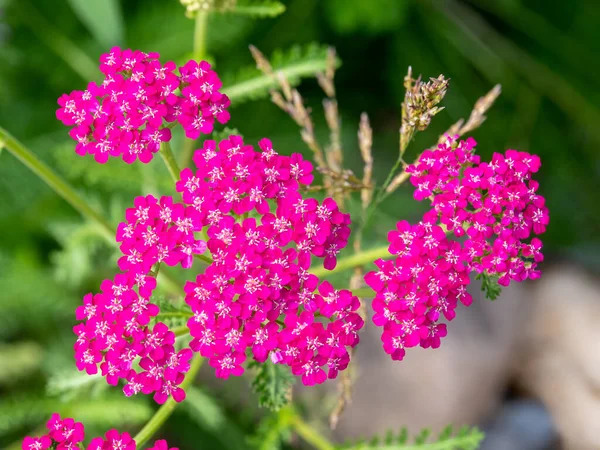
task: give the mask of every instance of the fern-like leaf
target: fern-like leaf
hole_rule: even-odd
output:
[[[58,146],[51,152],[54,158],[53,164],[70,180],[78,183],[82,182],[89,187],[100,188],[110,193],[127,193],[136,194],[141,191],[153,190],[163,192],[170,192],[173,188],[171,179],[160,158],[155,158],[147,164],[123,164],[115,158],[111,158],[104,165],[90,164],[86,158],[76,157],[73,153],[73,144],[69,142]]]
[[[254,379],[251,384],[254,391],[258,396],[258,400],[259,406],[278,411],[289,402],[291,390],[296,378],[292,374],[288,366],[280,364],[274,364],[268,359],[263,363],[258,363],[253,361],[249,364],[249,368],[256,368],[256,374]]]
[[[153,323],[161,322],[166,324],[169,328],[174,329],[186,326],[189,319],[193,314],[189,306],[181,299],[170,299],[160,296],[154,296],[152,300],[160,309],[160,313],[155,317],[153,319]]]
[[[431,434],[430,430],[425,429],[418,433],[412,441],[409,438],[406,428],[402,428],[398,436],[395,439],[393,433],[389,432],[385,437],[381,439],[377,437],[373,438],[367,443],[360,441],[338,447],[338,449],[351,450],[477,450],[485,435],[478,428],[462,427],[454,434],[452,426],[446,426],[434,441],[430,439]]]
[[[502,290],[501,286],[498,282],[498,276],[490,275],[485,272],[482,272],[476,276],[476,279],[481,279],[482,281],[481,289],[485,294],[486,298],[492,300],[496,300],[500,294]]]
[[[99,269],[97,261],[114,260],[118,257],[116,251],[107,241],[103,230],[98,224],[78,221],[80,222],[64,222],[52,223],[48,225],[48,230],[63,247],[50,255],[56,277],[60,282],[70,286],[81,286],[88,277],[96,275]]]
[[[237,128],[232,128],[226,127],[222,130],[214,130],[211,136],[212,139],[218,142],[222,140],[227,139],[232,135],[241,136],[241,134],[238,130]]]
[[[274,18],[285,12],[285,5],[278,1],[270,0],[238,0],[235,5],[235,6],[229,9],[226,9],[222,12],[227,13],[237,14],[256,18]]]
[[[99,394],[107,389],[108,385],[100,373],[93,375],[89,375],[85,372],[80,372],[73,367],[70,369],[59,370],[51,374],[46,385],[46,391],[49,396],[53,397],[57,397],[62,401],[69,401],[81,396],[83,394],[89,393],[91,398],[97,398]]]
[[[311,77],[317,73],[325,71],[327,66],[327,47],[312,43],[306,47],[295,46],[287,52],[275,52],[270,60],[273,71],[282,73],[292,86],[298,85],[302,78]],[[228,95],[232,103],[240,103],[244,101],[266,97],[270,90],[277,87],[277,82],[271,77],[264,74],[254,67],[242,69],[235,77],[224,77],[222,92]]]

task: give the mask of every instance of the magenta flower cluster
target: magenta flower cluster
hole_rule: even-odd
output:
[[[162,197],[159,201],[151,196],[135,198],[134,207],[126,210],[126,222],[120,224],[117,231],[117,240],[123,255],[118,261],[119,268],[124,272],[116,275],[113,280],[105,280],[101,285],[101,293],[84,297],[84,304],[77,309],[76,318],[82,322],[74,328],[77,338],[75,345],[75,357],[78,370],[86,370],[88,374],[95,374],[99,368],[109,384],[116,386],[121,378],[127,381],[123,391],[129,396],[141,392],[145,394],[154,393],[154,399],[159,403],[164,403],[171,394],[178,402],[185,398],[184,391],[179,386],[189,368],[189,363],[192,353],[189,349],[174,351],[175,336],[163,322],[150,327],[149,323],[159,312],[159,307],[150,301],[157,280],[149,274],[153,266],[163,263],[173,266],[179,264],[186,268],[191,267],[194,254],[202,254],[206,249],[206,243],[195,238],[194,233],[202,229],[197,209],[174,202],[171,197]],[[134,364],[139,359],[140,372],[136,370]]]
[[[138,159],[147,164],[159,149],[161,143],[171,140],[171,131],[167,125],[174,122],[181,123],[187,137],[195,139],[201,134],[208,134],[212,132],[215,120],[225,124],[229,119],[227,108],[230,103],[226,95],[220,93],[221,83],[217,75],[206,61],[199,62],[191,61],[178,68],[179,75],[175,74],[176,66],[172,61],[161,65],[158,53],[150,53],[115,48],[100,57],[100,69],[104,76],[102,84],[90,83],[85,91],[74,91],[57,99],[60,106],[56,113],[58,119],[72,128],[69,135],[78,142],[75,149],[79,155],[92,154],[97,162],[104,163],[111,157],[120,157],[129,164]]]
[[[85,436],[85,430],[82,422],[76,422],[71,418],[62,419],[58,413],[53,413],[47,424],[48,433],[42,436],[36,437],[25,437],[22,443],[22,450],[76,450],[83,449],[83,443]],[[97,437],[93,438],[85,449],[88,450],[136,450],[136,443],[128,433],[119,433],[117,430],[113,429],[107,432],[104,437]],[[165,440],[159,440],[148,450],[179,450],[176,448],[169,449]]]
[[[331,198],[321,202],[301,197],[300,187],[312,183],[312,165],[297,154],[288,157],[277,154],[267,138],[260,141],[261,152],[256,151],[239,137],[233,136],[217,144],[213,141],[205,141],[204,148],[195,153],[196,173],[186,168],[176,186],[186,204],[193,205],[202,214],[201,223],[206,226],[209,239],[207,243],[214,262],[192,282],[185,285],[186,299],[194,314],[188,323],[192,337],[191,347],[209,360],[219,378],[242,374],[247,349],[251,350],[255,360],[263,363],[270,353],[273,361],[291,366],[293,373],[302,377],[304,384],[312,385],[334,377],[349,364],[348,347],[354,347],[358,342],[357,332],[364,324],[357,312],[359,301],[348,291],[337,291],[308,272],[312,256],[323,258],[325,267],[332,270],[335,266],[337,253],[346,246],[350,232],[348,214],[342,214]],[[319,316],[325,318],[325,323],[314,319]]]
[[[520,281],[539,278],[540,273],[536,269],[538,263],[544,259],[540,251],[542,244],[539,239],[531,236],[544,233],[549,222],[549,216],[544,197],[536,193],[540,184],[531,178],[541,165],[539,156],[508,149],[504,155],[495,152],[490,163],[480,162],[480,157],[474,154],[476,142],[473,138],[460,142],[450,139],[435,150],[424,152],[416,165],[406,168],[412,174],[411,183],[417,187],[414,196],[418,200],[431,196],[433,209],[438,220],[457,237],[468,235],[464,245],[471,261],[470,267],[477,272],[497,276],[501,285],[508,286],[511,280]]]
[[[395,360],[402,360],[405,355],[405,349],[418,345],[435,348],[439,347],[440,341],[447,333],[446,325],[438,321],[443,317],[447,320],[452,320],[456,315],[455,310],[459,301],[468,306],[473,301],[466,288],[469,283],[469,275],[466,265],[466,258],[458,243],[449,241],[441,227],[425,219],[416,225],[411,225],[405,221],[398,222],[396,229],[388,234],[389,252],[397,257],[392,260],[380,260],[374,261],[379,270],[375,272],[369,272],[365,277],[365,282],[376,292],[372,304],[374,314],[372,319],[375,325],[383,328],[382,340],[384,350]]]
[[[408,167],[417,200],[430,199],[433,207],[416,226],[405,221],[399,222],[396,230],[389,233],[389,251],[396,259],[375,261],[379,271],[366,274],[365,281],[376,293],[373,303],[374,323],[383,328],[382,340],[384,349],[393,359],[400,360],[404,357],[406,348],[417,346],[437,348],[447,332],[445,325],[438,322],[442,316],[449,321],[453,319],[459,301],[468,306],[473,300],[466,290],[470,281],[469,274],[474,271],[497,279],[501,285],[507,286],[511,280],[520,281],[538,278],[537,263],[543,260],[541,240],[531,235],[544,233],[549,220],[548,211],[543,197],[537,194],[538,183],[530,178],[540,167],[539,157],[510,149],[504,155],[494,154],[491,163],[483,163],[474,154],[476,142],[472,138],[459,142],[457,136],[439,145],[437,149],[424,151],[416,164]],[[464,237],[461,242],[448,239],[446,231],[458,238]]]
[[[126,212],[126,221],[118,225],[117,236],[122,254],[117,263],[122,272],[101,284],[101,294],[87,294],[77,312],[75,355],[77,367],[93,375],[99,369],[109,384],[116,385],[123,378],[125,395],[153,393],[157,403],[163,403],[171,396],[178,402],[186,395],[179,386],[189,368],[192,350],[207,358],[219,378],[242,374],[247,348],[258,362],[264,362],[270,354],[273,362],[286,364],[308,385],[320,383],[347,367],[350,357],[347,349],[356,346],[363,321],[357,313],[360,301],[348,291],[338,291],[309,272],[312,256],[322,258],[327,269],[335,268],[337,253],[346,246],[350,232],[348,214],[341,213],[335,201],[326,198],[323,202],[303,198],[300,188],[313,182],[312,165],[299,155],[280,156],[267,138],[260,141],[261,152],[245,144],[240,137],[233,136],[218,143],[208,139],[194,157],[197,170],[184,169],[176,188],[182,195],[183,203],[173,202],[172,197],[138,197]],[[185,285],[186,301],[194,314],[187,323],[193,339],[188,349],[174,350],[175,336],[161,321],[151,327],[151,320],[159,314],[159,307],[150,300],[157,281],[151,274],[162,263],[191,268],[194,255],[203,254],[208,247],[213,261],[195,280]],[[200,231],[207,233],[208,243],[195,237]]]

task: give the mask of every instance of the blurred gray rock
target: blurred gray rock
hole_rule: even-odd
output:
[[[536,283],[531,298],[533,312],[524,331],[523,344],[518,366],[517,378],[522,387],[540,399],[549,410],[562,438],[564,448],[571,450],[596,450],[600,448],[600,283],[573,266],[546,273],[541,283]]]
[[[519,400],[506,402],[503,407],[491,424],[484,429],[486,437],[479,450],[547,450],[551,449],[558,436],[549,412],[541,402],[532,400]]]

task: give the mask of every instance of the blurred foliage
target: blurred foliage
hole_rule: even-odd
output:
[[[256,45],[297,82],[323,68],[324,47],[313,42],[335,46],[343,64],[336,76],[346,162],[357,174],[362,172],[356,137],[360,112],[368,111],[374,131],[375,178],[381,181],[397,156],[402,82],[407,66],[427,77],[442,73],[452,79],[443,112],[436,117],[428,131],[419,135],[409,149],[407,159],[434,142],[452,123],[468,114],[475,100],[499,82],[504,92],[489,114],[487,122],[474,133],[483,158],[510,147],[538,153],[544,162],[538,179],[551,211],[551,225],[544,241],[546,252],[553,258],[576,257],[590,266],[600,267],[600,203],[597,189],[600,172],[600,94],[597,67],[600,3],[581,0],[553,4],[537,0],[287,0],[284,14],[277,2],[240,2],[249,8],[261,4],[276,5],[260,21],[243,14],[215,14],[210,16],[207,49],[226,86],[236,86],[239,93],[229,125],[251,142],[268,135],[282,153],[306,152],[294,123],[265,97],[271,83],[255,69],[247,44]],[[96,289],[100,281],[114,272],[114,248],[30,172],[5,151],[0,156],[0,448],[7,448],[25,433],[37,429],[49,413],[56,410],[75,415],[99,435],[110,425],[136,426],[146,420],[154,407],[148,399],[127,399],[103,381],[74,373],[72,355],[74,310],[84,293]],[[75,155],[65,128],[55,119],[56,100],[62,93],[82,88],[92,79],[99,79],[96,58],[112,44],[160,52],[163,60],[183,61],[190,56],[194,22],[185,17],[183,8],[176,0],[0,0],[0,123],[70,181],[116,224],[134,195],[174,192],[166,170],[157,158],[152,164],[127,166],[116,160],[101,166]],[[228,382],[226,389],[219,384],[205,390],[191,389],[186,407],[178,410],[166,429],[183,448],[243,448],[244,435],[253,434],[268,448],[277,448],[289,438],[280,434],[276,414],[256,428],[257,412],[247,398],[247,386]],[[399,218],[415,219],[425,205],[415,203],[407,186],[388,199],[375,218],[373,232],[365,236],[364,248],[385,242],[386,233]],[[323,94],[314,80],[307,80],[300,89],[315,118],[317,137],[327,137],[321,105]],[[241,88],[249,83],[262,85],[261,92]],[[346,204],[350,211],[361,210],[355,198]],[[174,148],[180,148],[181,133],[175,133]]]

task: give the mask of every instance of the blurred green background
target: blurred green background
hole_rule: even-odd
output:
[[[452,79],[443,110],[409,148],[408,158],[430,145],[457,119],[468,116],[476,99],[500,82],[504,93],[490,111],[486,123],[474,133],[481,156],[514,148],[540,154],[543,164],[538,180],[551,212],[551,225],[543,242],[549,261],[573,259],[596,271],[600,265],[600,199],[598,193],[600,169],[600,82],[597,75],[600,46],[600,2],[588,0],[549,3],[542,0],[286,0],[286,12],[275,18],[256,19],[229,14],[213,14],[209,21],[207,52],[226,85],[233,83],[241,68],[254,66],[247,45],[254,44],[267,55],[296,48],[287,59],[311,55],[310,43],[334,45],[343,64],[335,76],[347,165],[360,175],[363,171],[355,136],[361,111],[368,112],[374,131],[375,178],[382,181],[397,155],[402,81],[408,66],[427,77],[443,74]],[[154,408],[147,399],[126,399],[117,391],[105,391],[103,382],[75,376],[72,357],[74,309],[85,292],[96,290],[100,280],[114,273],[114,251],[94,225],[89,224],[5,150],[0,155],[0,449],[33,430],[56,408],[73,415],[99,433],[111,425],[142,424]],[[113,45],[159,52],[162,60],[185,61],[191,53],[194,22],[184,16],[184,8],[175,0],[0,0],[0,124],[75,185],[92,205],[103,210],[117,223],[134,195],[172,192],[167,172],[157,158],[149,167],[127,166],[119,161],[102,166],[75,155],[67,131],[55,118],[56,100],[62,93],[83,88],[95,73],[97,57]],[[183,448],[235,448],[255,426],[256,410],[246,405],[245,383],[233,383],[225,399],[214,400],[210,391],[195,391],[197,401],[182,409],[168,427]],[[295,124],[265,97],[233,105],[228,126],[237,128],[250,143],[266,135],[285,153],[306,152]],[[385,202],[367,243],[385,242],[385,233],[398,219],[416,217],[418,206],[411,199],[411,190],[406,186]],[[325,138],[328,133],[320,105],[323,95],[313,78],[304,81],[299,89],[313,110],[318,136]],[[107,412],[119,410],[118,417]]]

